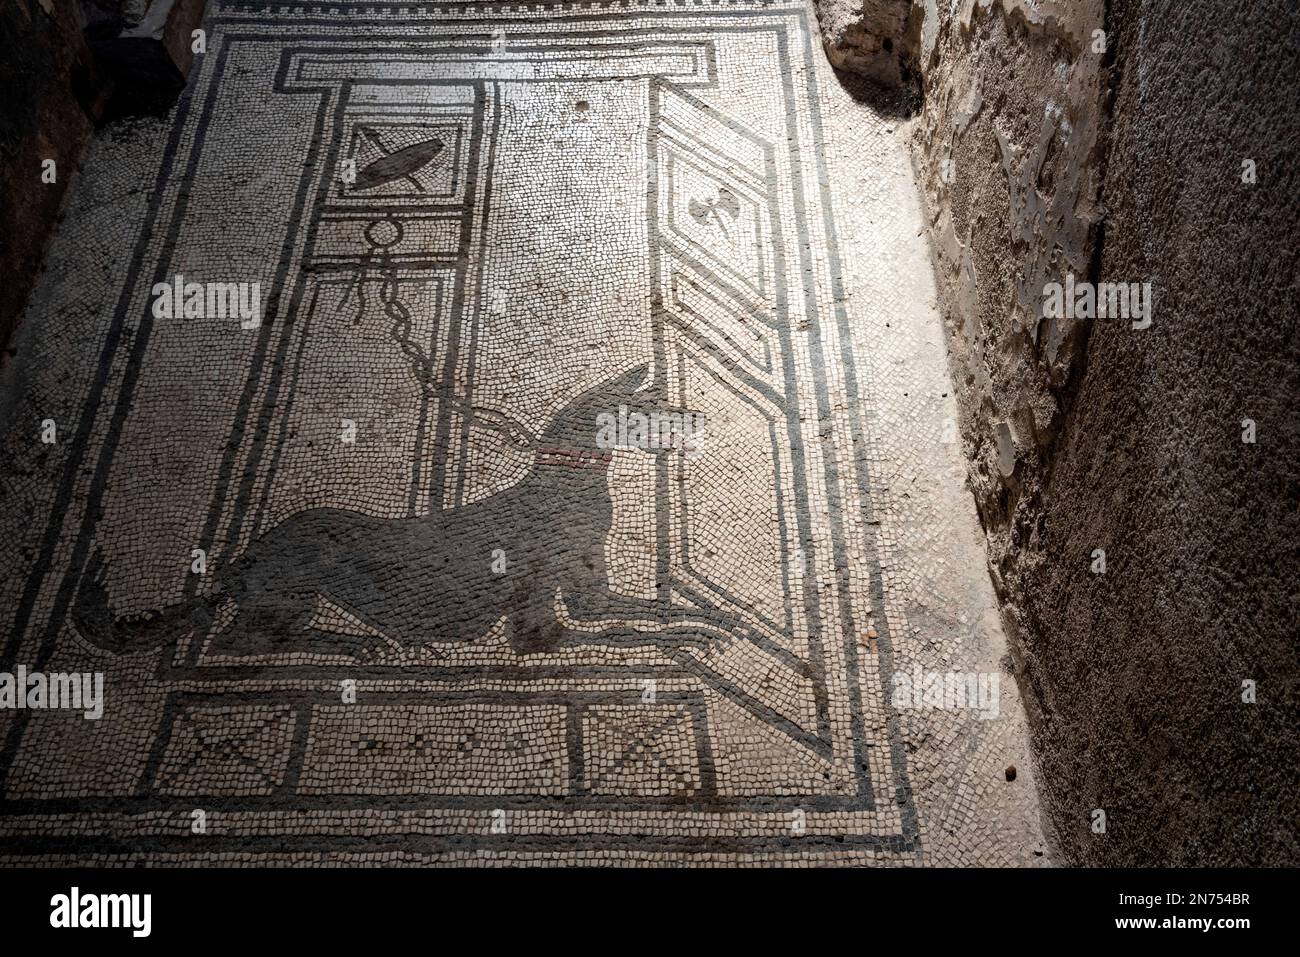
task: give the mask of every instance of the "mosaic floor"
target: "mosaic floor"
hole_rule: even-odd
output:
[[[171,118],[113,126],[90,149],[5,372],[0,569],[5,669],[105,674],[104,717],[51,710],[0,710],[0,859],[6,862],[853,863],[1030,865],[1047,861],[1023,714],[996,614],[963,470],[918,205],[898,130],[839,88],[803,4],[721,2],[209,4],[207,50]],[[991,713],[899,703],[898,677],[929,671],[1001,676]]]

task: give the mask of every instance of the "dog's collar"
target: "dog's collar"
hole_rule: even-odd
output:
[[[536,465],[556,465],[579,469],[606,470],[612,461],[612,452],[587,449],[549,447],[536,449]]]

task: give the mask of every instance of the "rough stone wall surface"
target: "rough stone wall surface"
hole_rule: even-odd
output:
[[[1102,197],[1106,227],[1094,257],[1102,280],[1152,282],[1156,299],[1150,329],[1099,319],[1088,344],[1086,364],[1043,496],[1041,528],[1025,528],[1001,562],[1016,574],[1010,593],[1050,706],[1045,763],[1066,849],[1086,864],[1291,864],[1300,863],[1300,738],[1297,734],[1298,502],[1300,498],[1300,302],[1298,298],[1300,19],[1295,2],[1115,2],[1110,14],[1116,92]],[[1108,809],[1109,833],[1100,840],[1086,826],[1089,805]],[[1106,548],[1107,574],[1090,575],[1088,553]],[[1256,682],[1257,703],[1241,701],[1245,680]],[[1256,162],[1256,184],[1242,182],[1246,159]],[[1250,419],[1255,423],[1255,442],[1243,441]]]
[[[1046,802],[1066,859],[1093,864],[1294,864],[1298,859],[1296,683],[1298,436],[1297,244],[1298,16],[1293,1],[915,0],[925,19],[914,48],[899,53],[918,62],[925,104],[913,125],[914,159],[929,211],[931,240],[973,490],[987,538],[992,573],[1035,716]],[[1045,318],[1044,287],[1067,279],[1153,284],[1151,327],[1138,330],[1127,320]],[[858,33],[889,30],[893,21],[860,6]],[[1257,704],[1241,701],[1246,680],[1256,682]],[[1241,180],[1246,159],[1255,160],[1256,183]],[[1106,811],[1106,834],[1094,833],[1095,810]],[[1246,418],[1255,422],[1256,442],[1243,442]],[[1095,572],[1097,548],[1105,551],[1105,573]]]
[[[815,7],[822,31],[824,47],[832,65],[867,77],[885,86],[913,85],[918,81],[916,54],[919,44],[923,10],[913,6],[912,0],[818,0]]]
[[[0,261],[0,345],[6,341],[29,292],[69,179],[92,128],[87,114],[97,90],[91,58],[83,40],[75,0],[13,0],[0,15],[0,78],[4,91],[4,107],[0,111],[0,232],[6,239]],[[56,161],[54,183],[42,182],[42,162],[48,158]]]
[[[968,401],[962,406],[977,505],[996,552],[1007,550],[1016,509],[1033,510],[1063,418],[1063,402],[1077,374],[1088,329],[1084,322],[1041,318],[1043,284],[1072,272],[1082,278],[1089,271],[1092,236],[1101,217],[1097,199],[1101,176],[1102,59],[1091,41],[1091,31],[1101,27],[1102,0],[1059,5],[969,0],[933,23],[924,71],[926,103],[914,133],[915,156],[931,212],[931,235],[949,329],[954,372]]]

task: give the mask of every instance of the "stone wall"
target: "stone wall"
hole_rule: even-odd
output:
[[[7,343],[33,285],[68,184],[97,121],[140,113],[166,113],[183,87],[193,62],[192,33],[203,17],[206,0],[14,0],[0,9],[0,78],[5,95],[0,111],[0,232],[7,240],[0,255],[0,347]]]
[[[29,293],[66,188],[93,125],[88,115],[96,109],[100,86],[93,61],[82,35],[78,4],[72,0],[12,0],[0,13],[0,76],[5,93],[0,115],[0,235],[5,236],[5,251],[0,260],[0,344],[6,342]],[[54,159],[53,181],[48,183],[42,163]]]
[[[884,87],[895,88],[901,86],[920,89],[917,57],[923,13],[922,8],[913,6],[911,0],[821,0],[815,6],[828,56],[834,66],[868,78]]]
[[[1297,686],[1300,656],[1300,389],[1300,75],[1300,13],[1290,0],[1114,0],[1107,25],[1115,55],[1110,82],[1115,91],[1101,200],[1106,217],[1092,253],[1093,273],[1103,280],[1152,282],[1156,298],[1150,329],[1135,332],[1114,321],[1095,325],[1043,497],[1045,526],[1001,559],[1016,575],[1009,592],[1051,701],[1047,774],[1060,801],[1063,840],[1088,863],[1300,864],[1300,690]],[[1088,801],[1109,809],[1110,832],[1097,841],[1077,819]],[[1089,575],[1086,551],[1107,549],[1107,574]],[[1255,681],[1257,703],[1242,703],[1243,681]],[[1247,158],[1255,163],[1256,183],[1242,182]]]
[[[1300,314],[1297,284],[1300,13],[1287,0],[917,0],[863,7],[852,30],[832,0],[819,0],[828,53],[844,66],[846,37],[881,36],[921,17],[898,58],[915,63],[925,101],[912,127],[915,160],[931,223],[931,239],[974,494],[988,541],[990,565],[1032,709],[1048,807],[1066,858],[1093,865],[1298,863],[1297,602],[1300,478]],[[1048,283],[1151,283],[1152,319],[1059,317],[1043,305]],[[1246,681],[1255,682],[1256,704],[1241,701]],[[1105,834],[1094,832],[1097,810],[1106,813]]]

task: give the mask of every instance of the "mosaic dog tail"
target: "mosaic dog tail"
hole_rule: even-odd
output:
[[[216,616],[215,611],[225,598],[219,587],[213,596],[198,595],[155,611],[123,616],[116,615],[110,604],[105,586],[106,568],[101,549],[96,548],[87,563],[86,570],[70,616],[83,638],[100,648],[120,654],[156,648],[179,639],[189,633],[202,634],[208,630]]]

